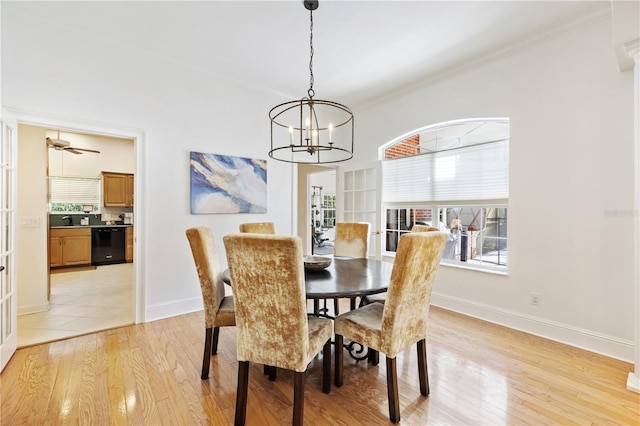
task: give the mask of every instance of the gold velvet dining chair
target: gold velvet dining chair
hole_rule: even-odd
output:
[[[335,338],[335,384],[339,387],[343,385],[343,342],[345,338],[384,354],[386,359],[387,389],[390,421],[397,423],[400,419],[400,411],[396,364],[396,356],[417,342],[418,374],[421,394],[428,397],[429,391],[426,345],[429,306],[435,274],[438,268],[447,237],[445,233],[436,232],[408,233],[401,236],[395,258],[385,304],[373,303],[340,315],[334,320]]]
[[[364,258],[368,257],[369,246],[370,224],[365,222],[337,222],[335,226],[334,256],[340,257],[340,256],[356,258]]]
[[[334,253],[334,257],[368,258],[369,248],[370,224],[366,222],[337,222],[335,226]],[[339,315],[339,306],[338,299],[334,299],[334,308],[335,316]],[[350,300],[351,308],[355,308],[355,300]]]
[[[372,303],[384,303],[386,299],[386,293],[376,293],[378,294],[369,295],[364,297],[361,302],[361,305],[366,305]],[[418,225],[420,224],[412,226],[411,232],[439,232],[438,228],[426,225]],[[374,362],[377,364],[377,361]]]
[[[194,227],[186,230],[186,235],[190,245],[200,284],[204,307],[205,331],[205,340],[201,379],[207,379],[209,375],[210,357],[217,354],[217,350],[219,334],[219,327],[228,326],[236,326],[233,296],[225,296],[225,292],[222,272],[212,230],[208,227]]]
[[[294,371],[293,425],[303,424],[305,375],[308,365],[322,348],[323,368],[322,391],[329,394],[331,383],[331,347],[332,323],[329,319],[307,316],[304,268],[301,237],[243,233],[224,236],[224,242],[229,272],[234,292],[236,315],[238,374],[238,383],[236,399],[235,425],[245,425],[249,380],[249,363],[253,362]]]
[[[253,223],[243,223],[239,225],[239,233],[250,233],[271,234],[275,234],[275,228],[273,222],[257,222]]]

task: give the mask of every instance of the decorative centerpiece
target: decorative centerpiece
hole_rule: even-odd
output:
[[[332,259],[331,257],[317,256],[305,256],[303,260],[304,260],[304,266],[306,270],[322,270],[331,265]]]

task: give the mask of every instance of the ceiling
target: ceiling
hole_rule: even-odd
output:
[[[316,99],[326,99],[349,105],[366,103],[407,87],[442,78],[448,74],[480,62],[485,58],[507,53],[539,40],[543,36],[588,16],[608,14],[610,1],[587,2],[583,1],[391,1],[322,1],[314,14],[314,89]],[[95,1],[63,2],[2,2],[2,17],[20,16],[91,41],[107,43],[200,70],[213,76],[238,82],[288,100],[306,96],[309,85],[309,14],[300,0],[284,1],[213,1],[109,2]]]

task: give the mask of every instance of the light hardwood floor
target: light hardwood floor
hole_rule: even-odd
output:
[[[209,380],[200,380],[204,332],[202,311],[177,317],[125,327],[18,350],[0,377],[2,425],[44,424],[149,425],[233,424],[237,373],[234,327],[221,328],[218,356],[213,356]],[[427,345],[431,396],[421,397],[416,370],[416,347],[398,355],[398,370],[402,424],[409,425],[554,425],[579,424],[640,425],[640,395],[625,389],[627,374],[633,369],[630,364],[432,307]],[[389,424],[384,357],[378,366],[353,361],[346,356],[343,388],[332,387],[329,395],[321,392],[321,357],[316,357],[309,367],[305,395],[304,419],[306,425],[358,425]],[[262,366],[251,364],[247,425],[283,425],[292,422],[292,374],[282,370],[274,383],[263,375]]]
[[[49,311],[18,316],[18,347],[29,346],[108,329],[134,323],[134,286],[133,263],[124,263],[120,264],[106,265],[89,268],[82,268],[54,270],[51,275],[51,294]]]

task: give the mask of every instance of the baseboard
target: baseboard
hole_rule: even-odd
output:
[[[631,391],[633,391],[637,393],[640,393],[640,378],[636,375],[634,373],[630,372],[628,376],[627,385],[627,389]]]
[[[620,360],[633,364],[634,348],[634,342],[598,333],[577,327],[491,306],[482,304],[459,298],[440,294],[434,292],[431,301],[432,305],[490,322],[538,336]]]
[[[184,299],[169,303],[147,306],[145,313],[145,322],[153,321],[172,317],[201,310],[203,309],[203,302],[201,296],[189,299]]]
[[[17,316],[44,312],[48,311],[49,307],[49,303],[47,301],[47,303],[39,305],[35,305],[24,307],[22,307],[18,308]]]

